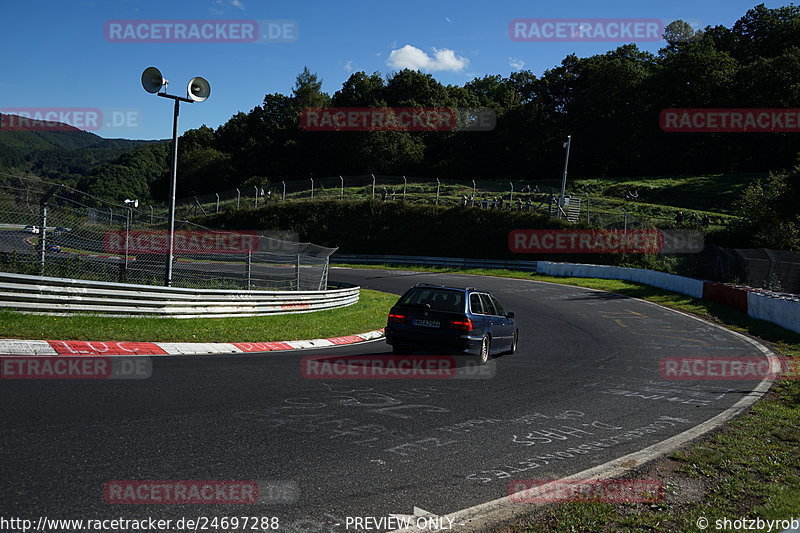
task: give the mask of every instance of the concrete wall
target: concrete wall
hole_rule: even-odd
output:
[[[537,267],[538,273],[556,276],[628,280],[699,298],[703,295],[704,281],[650,270],[612,266],[546,262],[539,261]]]

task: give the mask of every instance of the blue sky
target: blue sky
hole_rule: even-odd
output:
[[[668,22],[680,18],[700,27],[719,24],[730,26],[758,2],[737,0],[646,2],[628,0],[549,2],[538,0],[482,1],[466,0],[406,0],[402,2],[361,1],[191,0],[30,0],[0,4],[0,18],[3,22],[2,45],[5,74],[0,80],[0,110],[12,108],[99,108],[107,124],[113,115],[122,126],[94,131],[102,136],[141,139],[165,138],[171,135],[171,102],[146,93],[139,84],[142,69],[156,65],[170,81],[170,93],[185,94],[185,86],[193,76],[203,76],[211,82],[212,95],[206,102],[181,105],[181,132],[204,124],[216,128],[238,111],[247,111],[260,104],[265,93],[289,93],[298,74],[306,65],[323,79],[325,92],[334,93],[353,71],[388,73],[395,69],[390,59],[416,64],[443,83],[461,85],[475,77],[494,74],[507,75],[521,67],[538,74],[558,64],[569,53],[587,56],[615,49],[617,43],[514,42],[507,33],[510,20],[521,18],[655,18]],[[109,20],[179,20],[237,19],[241,20],[290,19],[299,24],[299,38],[291,43],[159,43],[109,42],[103,32]],[[656,53],[664,42],[642,42],[639,47]],[[767,8],[779,7],[787,2],[766,1]]]

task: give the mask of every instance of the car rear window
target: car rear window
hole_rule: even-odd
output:
[[[429,304],[432,310],[455,312],[464,312],[464,297],[463,293],[457,291],[441,289],[418,288],[414,288],[401,298],[400,305]]]

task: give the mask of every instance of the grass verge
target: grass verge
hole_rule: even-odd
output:
[[[538,509],[522,520],[499,528],[496,532],[579,531],[626,532],[641,531],[664,532],[698,532],[698,520],[702,517],[710,522],[709,530],[713,530],[717,520],[745,518],[771,520],[782,520],[800,517],[800,380],[777,381],[768,394],[747,411],[714,433],[644,467],[635,477],[661,480],[665,487],[665,496],[659,503],[650,504],[566,503]],[[800,358],[800,335],[770,323],[753,319],[742,313],[718,304],[627,281],[580,278],[561,278],[530,273],[475,269],[456,272],[544,281],[604,290],[642,299],[699,316],[735,331],[758,337],[781,355]],[[454,273],[452,269],[404,267],[408,269]]]
[[[369,290],[362,289],[359,302],[346,308],[307,313],[258,317],[181,319],[173,318],[113,318],[83,315],[71,317],[43,316],[11,312],[0,312],[0,338],[113,341],[232,342],[259,342],[337,337],[379,329],[386,325],[386,315],[398,296]]]

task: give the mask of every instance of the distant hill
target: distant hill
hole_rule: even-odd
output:
[[[164,142],[122,139],[107,139],[64,123],[48,121],[35,121],[14,115],[0,115],[0,170],[29,172],[35,175],[73,185],[89,173],[96,167],[119,158],[125,152],[144,145]]]

